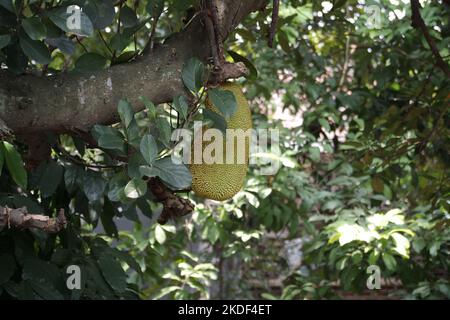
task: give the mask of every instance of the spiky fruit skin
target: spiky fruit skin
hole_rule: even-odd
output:
[[[237,163],[237,144],[235,144],[235,156],[234,163],[229,164],[225,163],[221,164],[193,164],[189,165],[192,176],[192,189],[197,196],[218,201],[223,201],[231,198],[242,189],[248,168],[248,164],[250,144],[249,138],[245,140],[245,163],[241,164]],[[242,89],[239,85],[232,83],[227,83],[220,86],[220,89],[232,91],[235,96],[237,103],[237,108],[234,114],[227,121],[227,129],[241,129],[245,131],[252,128],[251,115],[249,104],[242,91]],[[217,108],[207,100],[207,108],[214,112],[219,113]],[[224,159],[226,159],[226,149],[224,149]],[[230,137],[225,137],[224,146],[226,141]]]

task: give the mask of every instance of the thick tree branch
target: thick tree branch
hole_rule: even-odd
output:
[[[188,58],[195,56],[205,61],[212,55],[208,38],[200,19],[195,19],[183,31],[168,38],[164,44],[157,46],[148,54],[137,58],[135,62],[114,66],[105,70],[90,74],[62,74],[46,77],[37,77],[32,75],[14,76],[4,71],[0,72],[0,118],[13,133],[20,135],[49,130],[56,132],[88,131],[96,123],[108,124],[118,121],[116,108],[119,99],[126,98],[140,111],[143,107],[138,98],[142,94],[157,104],[172,101],[173,97],[185,91],[181,78],[182,66]],[[217,2],[217,14],[220,26],[221,39],[225,39],[231,30],[250,12],[264,7],[268,0],[225,0]],[[231,76],[242,76],[232,71]],[[225,73],[221,78],[226,79]]]
[[[66,227],[67,223],[66,218],[64,214],[64,210],[61,210],[56,218],[52,218],[48,216],[37,214],[28,214],[26,207],[15,209],[11,209],[7,207],[0,207],[0,231],[5,227],[12,227],[20,229],[26,229],[35,228],[43,231],[47,233],[56,233],[60,231]]]
[[[435,42],[433,38],[430,34],[426,25],[420,13],[420,4],[418,0],[410,0],[411,5],[412,17],[411,16],[412,22],[412,26],[421,30],[436,60],[437,66],[445,73],[448,78],[450,78],[450,68],[448,64],[444,60],[440,54]]]

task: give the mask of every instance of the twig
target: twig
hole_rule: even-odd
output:
[[[418,0],[410,0],[411,5],[412,17],[411,15],[412,22],[412,26],[421,30],[436,60],[436,63],[440,69],[444,72],[447,77],[450,78],[450,69],[449,65],[445,62],[440,54],[435,42],[433,38],[430,34],[426,25],[420,13],[420,4]]]
[[[220,64],[221,66],[219,55],[217,43],[214,28],[212,21],[208,15],[205,15],[205,20],[204,18],[205,25],[208,35],[209,42],[210,44],[213,62],[214,68],[214,70],[220,70]]]
[[[227,63],[221,65],[221,69],[217,72],[212,72],[208,80],[208,84],[213,86],[217,84],[222,83],[229,79],[234,79],[238,78],[242,76],[249,76],[249,71],[245,64],[241,62],[233,63]]]
[[[81,41],[76,34],[75,37],[76,40],[84,50],[86,54],[87,52],[88,54],[88,52],[87,48],[83,45]]]
[[[21,229],[26,229],[35,228],[43,231],[47,233],[57,233],[65,228],[67,224],[66,218],[64,214],[64,209],[60,210],[58,215],[55,219],[48,216],[37,214],[28,214],[26,207],[15,209],[11,209],[7,207],[0,207],[0,230],[6,227],[10,228],[13,227]]]
[[[279,0],[273,0],[273,4],[272,19],[270,27],[268,43],[269,48],[273,48],[273,42],[277,27],[278,20],[279,16]]]
[[[163,205],[163,211],[158,219],[158,223],[163,224],[167,223],[170,219],[174,219],[180,217],[190,214],[194,209],[194,205],[188,200],[180,197],[174,194],[174,192],[169,189],[164,185],[160,179],[156,177],[151,177],[148,182],[148,186],[155,197],[157,202],[161,202]]]
[[[345,59],[343,67],[342,75],[339,83],[339,87],[342,87],[345,81],[345,79],[347,75],[349,61],[350,51],[350,36],[347,36],[346,42],[345,55]]]
[[[150,36],[148,41],[143,50],[142,49],[142,54],[147,54],[147,53],[152,51],[154,47],[154,36],[155,38],[157,24],[159,20],[159,16],[153,19],[152,27],[150,32]]]
[[[112,58],[114,58],[115,54],[112,49],[111,49],[106,41],[103,36],[100,30],[98,30],[98,33],[101,39],[105,46],[111,54]]]

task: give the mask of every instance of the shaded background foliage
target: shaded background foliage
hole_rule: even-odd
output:
[[[449,270],[450,239],[449,224],[449,80],[439,68],[421,32],[411,26],[410,3],[405,1],[281,1],[280,17],[273,50],[266,45],[271,9],[251,14],[225,42],[228,61],[243,61],[252,72],[242,83],[252,104],[254,128],[276,128],[280,130],[280,150],[271,149],[283,166],[274,176],[257,175],[260,165],[251,167],[244,189],[230,201],[218,203],[186,195],[197,204],[193,215],[162,226],[154,222],[161,209],[143,183],[137,168],[142,164],[159,161],[159,174],[167,184],[183,189],[190,176],[185,170],[177,179],[163,174],[174,170],[161,163],[174,120],[185,112],[183,103],[157,106],[146,100],[147,110],[134,115],[126,100],[120,103],[121,125],[97,126],[92,130],[100,148],[89,148],[78,138],[48,135],[53,147],[52,159],[28,174],[17,160],[26,147],[6,141],[0,145],[0,205],[12,207],[27,206],[29,212],[55,214],[59,208],[65,208],[69,220],[68,229],[55,236],[36,231],[3,230],[0,234],[0,294],[2,298],[60,299],[139,298],[260,298],[307,299],[342,298],[358,296],[426,299],[450,297]],[[126,63],[147,46],[150,33],[157,42],[182,29],[192,16],[198,1],[123,1],[115,11],[113,1],[6,1],[0,1],[0,60],[2,67],[19,74],[29,71],[46,73],[95,71],[117,63]],[[450,7],[441,1],[424,1],[422,16],[444,59],[448,62]],[[58,7],[76,2],[84,8],[83,28],[78,35],[67,34],[60,22],[62,13]],[[159,150],[150,160],[138,155],[119,165],[111,156],[127,155],[127,148],[139,148],[144,138],[147,147]],[[69,291],[65,285],[66,265],[79,264],[83,273],[82,289]],[[366,290],[367,268],[370,264],[379,266],[384,280],[380,291]],[[378,25],[372,25],[367,9],[370,5],[380,9]],[[116,228],[125,220],[133,221],[130,228]]]

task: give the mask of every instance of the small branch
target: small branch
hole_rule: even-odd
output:
[[[115,54],[106,41],[102,34],[100,30],[99,29],[98,33],[102,41],[107,49],[110,53],[112,58],[114,58]]]
[[[159,20],[159,16],[154,18],[152,23],[150,35],[149,39],[146,45],[142,51],[142,54],[146,54],[149,52],[153,51],[153,49],[155,45],[154,41],[155,41],[156,28]]]
[[[272,19],[270,27],[268,43],[269,48],[273,48],[273,43],[274,37],[276,33],[277,26],[279,15],[279,0],[273,0],[273,4]]]
[[[209,0],[208,2],[214,33],[217,49],[218,58],[221,65],[225,63],[224,49],[223,44],[223,37],[220,30],[220,25],[218,17],[218,9],[215,3],[215,0]]]
[[[170,219],[174,219],[180,217],[190,214],[194,209],[194,205],[188,200],[180,197],[174,194],[174,192],[167,188],[158,177],[154,177],[149,179],[148,184],[151,191],[156,198],[156,201],[163,204],[163,210],[158,220],[158,223],[163,224],[167,223]]]
[[[440,54],[435,42],[433,38],[430,34],[420,13],[420,4],[418,0],[410,0],[411,5],[412,17],[411,15],[412,22],[412,26],[415,28],[420,29],[424,36],[436,60],[436,63],[439,67],[445,74],[450,79],[450,68],[448,64],[444,60]]]
[[[62,208],[56,218],[52,218],[48,216],[37,214],[28,214],[26,207],[15,209],[11,209],[7,207],[0,207],[0,230],[6,227],[10,228],[12,227],[20,229],[26,229],[35,228],[43,231],[47,233],[57,233],[65,228],[67,224],[67,221]]]

